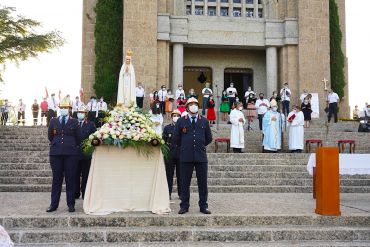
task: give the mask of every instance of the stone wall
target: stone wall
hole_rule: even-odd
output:
[[[303,89],[301,87],[298,82],[298,46],[290,45],[292,46],[285,46],[280,49],[279,56],[279,77],[278,81],[279,83],[278,88],[282,88],[284,82],[288,82],[290,88],[292,92],[291,104],[300,104],[299,99],[300,94]]]
[[[298,79],[301,89],[305,88],[310,92],[319,93],[320,106],[321,110],[321,115],[324,116],[323,108],[326,102],[323,80],[325,78],[330,81],[330,46],[329,23],[329,1],[317,0],[299,0],[298,3],[299,40],[298,53]]]
[[[95,94],[93,89],[93,85],[95,80],[95,50],[94,52],[95,40],[94,34],[95,26],[95,15],[94,8],[98,0],[83,0],[83,14],[82,19],[83,17],[82,36],[82,61],[81,70],[82,68],[81,75],[81,86],[84,90],[85,95],[85,99],[86,103],[90,96]]]

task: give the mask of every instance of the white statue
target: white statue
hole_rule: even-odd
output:
[[[119,76],[118,92],[117,97],[117,105],[123,105],[127,107],[131,105],[132,104],[136,105],[136,96],[135,92],[136,84],[134,68],[131,62],[132,51],[129,49],[126,54],[125,61],[121,68]]]

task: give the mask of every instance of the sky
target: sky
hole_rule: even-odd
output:
[[[23,98],[28,110],[27,117],[29,120],[31,114],[29,109],[34,99],[40,100],[45,94],[44,87],[48,88],[49,93],[61,90],[63,95],[69,94],[73,97],[77,95],[80,87],[81,79],[82,17],[82,0],[0,0],[1,5],[16,7],[17,13],[41,22],[45,31],[58,30],[62,32],[62,36],[66,39],[67,43],[61,48],[53,50],[49,53],[40,55],[37,59],[32,59],[20,63],[18,67],[12,64],[8,64],[4,74],[4,84],[0,86],[0,98],[9,98],[13,103],[17,103],[19,98]],[[347,54],[349,66],[349,88],[350,92],[349,97],[351,107],[357,104],[362,108],[365,102],[370,102],[370,84],[368,80],[367,72],[369,68],[370,49],[367,48],[370,43],[370,31],[363,27],[369,26],[370,22],[370,18],[368,14],[370,7],[370,0],[346,0]]]

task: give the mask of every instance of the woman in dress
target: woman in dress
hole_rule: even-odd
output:
[[[246,115],[248,119],[248,125],[249,127],[251,122],[252,123],[257,114],[256,115],[256,110],[255,103],[257,99],[256,100],[255,94],[251,93],[248,96],[247,100],[246,98],[247,104],[247,108]]]
[[[181,113],[182,114],[186,109],[185,105],[187,101],[184,95],[184,94],[181,93],[179,97],[176,102],[177,102],[178,109]]]
[[[207,104],[207,110],[208,108],[207,115],[207,120],[208,120],[210,124],[215,124],[216,117],[215,110],[214,111],[215,104],[214,100],[212,96],[211,95]]]
[[[308,95],[304,100],[302,104],[301,103],[301,107],[304,117],[304,128],[309,128],[311,119],[311,115],[312,111],[310,101]]]
[[[172,90],[168,90],[167,93],[165,105],[165,110],[167,118],[167,120],[170,120],[170,116],[174,109],[174,96],[171,91]]]
[[[228,97],[225,89],[222,93],[220,108],[221,116],[222,121],[227,121],[227,117],[229,112],[230,112],[230,109]]]

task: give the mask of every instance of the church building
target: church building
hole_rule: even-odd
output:
[[[204,81],[210,82],[213,92],[219,94],[233,82],[241,98],[249,85],[257,93],[263,92],[269,98],[273,91],[280,90],[284,82],[288,83],[292,93],[292,103],[300,104],[299,97],[303,90],[318,94],[321,115],[325,106],[326,87],[330,88],[330,45],[329,0],[123,0],[123,52],[130,48],[133,52],[133,61],[137,82],[142,82],[147,92],[158,88],[162,85],[175,90],[178,84],[182,83],[186,92],[192,87],[199,95],[204,85]],[[94,71],[94,23],[89,20],[94,16],[94,6],[98,0],[84,0],[83,27],[82,86],[86,95],[93,95]],[[345,0],[336,0],[338,7],[339,17],[343,35],[342,42],[342,50],[346,57],[345,20]],[[349,117],[348,82],[343,100],[339,107],[342,117]],[[348,81],[347,64],[345,70],[346,81]]]

